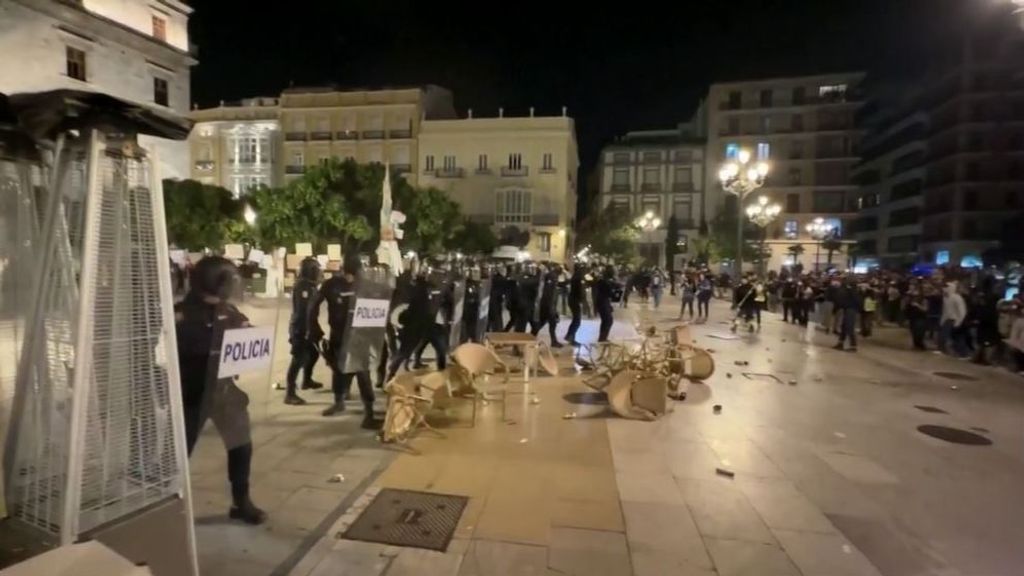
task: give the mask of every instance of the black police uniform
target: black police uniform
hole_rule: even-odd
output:
[[[499,272],[495,272],[491,280],[491,289],[488,314],[488,331],[497,332],[503,331],[504,327],[503,316],[507,292],[507,280],[504,274]]]
[[[460,332],[460,340],[459,344],[476,339],[477,329],[477,325],[480,321],[480,288],[481,284],[480,280],[473,278],[468,278],[466,282],[466,287],[463,308],[462,329]]]
[[[584,275],[581,267],[576,267],[574,270],[569,282],[568,299],[568,305],[572,318],[568,329],[565,338],[570,344],[576,344],[575,337],[581,323],[582,309],[582,302],[584,298]]]
[[[607,273],[594,284],[594,304],[600,319],[599,336],[598,341],[601,342],[607,341],[610,330],[613,324],[613,310],[612,306],[613,294],[615,290],[614,276]]]
[[[421,367],[420,358],[428,343],[435,351],[437,370],[444,370],[446,366],[448,341],[454,314],[454,284],[446,279],[430,281],[429,289],[428,313],[422,320],[426,327],[424,336],[416,350],[415,359],[417,367]]]
[[[320,306],[322,302],[327,302],[328,320],[330,334],[324,353],[332,371],[332,391],[334,395],[334,405],[324,411],[324,415],[333,415],[344,411],[346,399],[349,395],[353,377],[356,379],[364,409],[364,424],[372,421],[375,396],[369,374],[366,370],[348,374],[339,369],[338,361],[343,355],[342,347],[346,328],[351,325],[348,318],[353,309],[355,301],[355,284],[347,279],[343,273],[326,280],[321,286],[316,299],[310,309],[309,323],[312,337],[321,338],[323,333],[318,320]]]
[[[523,327],[528,318],[521,313],[523,280],[521,275],[510,274],[505,281],[505,289],[506,307],[509,313],[509,319],[503,328],[506,332],[511,330],[522,331],[520,317],[523,316],[522,321]]]
[[[185,421],[187,449],[190,455],[207,418],[213,421],[227,450],[228,478],[231,484],[233,507],[230,513],[231,517],[254,523],[261,523],[266,514],[252,506],[249,497],[249,482],[253,450],[252,446],[247,394],[236,386],[233,378],[218,379],[219,359],[225,330],[249,326],[247,317],[230,304],[222,302],[215,304],[207,303],[194,289],[175,307],[176,330]]]
[[[560,347],[556,334],[556,329],[559,319],[557,308],[558,286],[558,272],[550,271],[539,278],[539,302],[537,308],[537,320],[532,327],[532,333],[536,336],[547,324],[549,333],[551,347]]]
[[[287,395],[291,397],[296,395],[296,381],[300,368],[303,373],[303,389],[315,389],[323,386],[312,380],[313,369],[319,357],[318,350],[315,341],[309,338],[309,307],[317,292],[317,284],[311,280],[304,278],[299,278],[293,287],[292,302],[293,306],[289,327],[289,341],[291,345],[292,359],[288,369],[286,378],[287,386]]]
[[[535,326],[538,321],[538,316],[536,308],[540,287],[540,277],[535,273],[533,274],[526,274],[520,278],[518,284],[516,314],[517,314],[515,328],[517,332],[526,332],[528,323],[531,329]]]

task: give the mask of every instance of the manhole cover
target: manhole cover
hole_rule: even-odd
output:
[[[950,372],[940,371],[932,373],[936,376],[948,379],[962,381],[974,381],[978,380],[978,378],[965,374],[957,372]]]
[[[915,405],[915,408],[922,411],[930,413],[945,414],[949,414],[945,410],[932,406],[919,405]]]
[[[587,405],[607,405],[608,401],[607,394],[603,392],[575,392],[563,395],[563,399],[567,402],[572,404]]]
[[[745,377],[749,380],[761,381],[781,384],[783,381],[776,376],[772,374],[762,373],[752,373],[744,372],[743,375]]]
[[[952,443],[970,445],[991,445],[992,441],[985,437],[966,430],[936,425],[922,425],[917,428],[918,431],[928,436]]]
[[[395,489],[382,489],[369,505],[343,535],[345,539],[427,549],[445,552],[468,501],[468,497]]]

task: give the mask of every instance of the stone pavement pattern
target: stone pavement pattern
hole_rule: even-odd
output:
[[[441,439],[424,433],[411,443],[421,454],[400,454],[375,444],[349,420],[324,423],[307,408],[283,410],[274,395],[256,447],[257,485],[275,505],[268,529],[219,524],[201,534],[204,565],[217,574],[385,575],[747,575],[768,576],[925,575],[1000,576],[1019,573],[1024,560],[1022,429],[1024,397],[1020,379],[1004,372],[888,345],[902,342],[903,331],[882,332],[854,354],[830,350],[834,337],[782,323],[768,314],[761,332],[734,340],[711,337],[728,334],[726,306],[715,302],[710,323],[693,328],[699,345],[713,349],[718,369],[706,385],[695,384],[671,414],[653,424],[608,417],[602,404],[578,404],[585,389],[573,374],[569,352],[562,353],[560,378],[538,378],[530,382],[539,404],[520,394],[510,400],[511,425],[500,422],[501,406],[495,401],[483,407],[476,428],[466,427],[468,410],[456,410]],[[467,495],[471,500],[446,553],[341,540],[336,537],[382,486]],[[984,428],[993,446],[961,446],[926,437],[915,430],[921,423]],[[678,301],[668,300],[657,313],[634,304],[619,317],[670,327]],[[205,439],[208,463],[192,472],[202,480],[223,479],[223,453],[215,438]],[[227,500],[226,485],[219,490],[203,489],[196,494],[224,498],[207,512],[223,515]],[[977,381],[953,382],[932,374],[943,369],[973,375]],[[324,483],[334,469],[353,472],[344,484]],[[917,405],[939,407],[949,414],[925,413]],[[718,467],[736,473],[732,479],[715,474]]]

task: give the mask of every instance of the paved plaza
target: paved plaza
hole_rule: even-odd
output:
[[[254,500],[269,511],[270,522],[255,528],[228,522],[224,451],[212,427],[205,433],[191,462],[202,572],[217,575],[373,576],[429,575],[802,576],[886,575],[1001,576],[1023,573],[1024,543],[1024,380],[1007,372],[928,353],[911,352],[905,330],[881,329],[855,353],[833,351],[834,336],[786,324],[769,313],[759,334],[730,336],[727,305],[714,302],[711,322],[693,327],[698,345],[712,349],[717,371],[705,384],[693,384],[673,412],[656,422],[631,421],[611,416],[601,398],[588,392],[574,371],[570,349],[560,351],[561,375],[530,380],[531,394],[512,396],[508,408],[512,424],[502,423],[500,402],[481,406],[478,425],[469,428],[469,410],[455,410],[441,427],[444,437],[423,433],[410,443],[418,454],[382,445],[358,427],[360,413],[326,421],[318,415],[330,395],[305,392],[309,407],[285,407],[265,377],[244,379],[255,423]],[[366,543],[338,538],[381,488],[399,488],[468,496],[468,503],[446,553]],[[672,327],[678,301],[667,297],[662,309],[654,312],[636,303],[617,313],[617,321]],[[916,429],[923,425],[941,425],[974,432],[992,445],[960,445],[926,436]],[[246,307],[256,323],[287,322],[287,308],[279,316],[270,302]],[[278,360],[275,377],[282,377],[287,357]],[[330,378],[321,363],[316,374],[325,384]]]

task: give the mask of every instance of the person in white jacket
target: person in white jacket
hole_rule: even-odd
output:
[[[956,282],[950,282],[944,288],[941,321],[941,328],[939,338],[939,348],[942,352],[950,353],[949,347],[952,343],[952,353],[959,357],[963,357],[967,355],[964,342],[963,332],[965,328],[964,323],[967,313],[965,301],[958,291]]]

